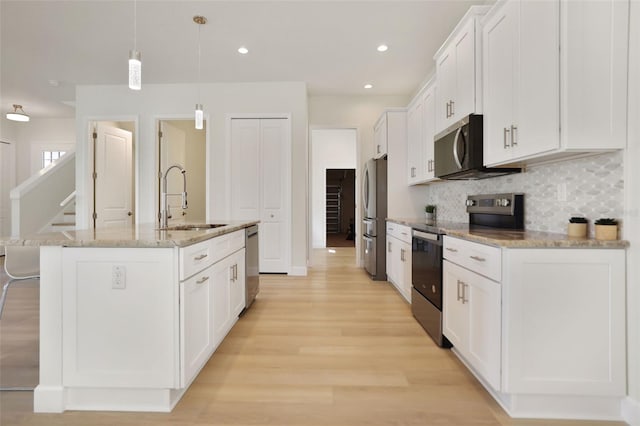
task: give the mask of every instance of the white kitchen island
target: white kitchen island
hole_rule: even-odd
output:
[[[2,241],[6,245],[39,245],[41,254],[40,305],[40,379],[34,393],[34,412],[61,412],[68,410],[147,411],[170,412],[236,321],[245,304],[244,291],[245,228],[258,222],[234,222],[214,229],[178,230],[156,230],[152,224],[123,229],[88,230],[37,235],[31,238]]]

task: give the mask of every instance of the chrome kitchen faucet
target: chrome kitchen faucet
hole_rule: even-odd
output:
[[[161,228],[168,228],[168,220],[171,216],[168,203],[168,195],[181,195],[182,199],[182,210],[187,209],[187,192],[186,175],[186,171],[183,167],[178,164],[174,164],[168,168],[165,172],[163,176],[162,189],[163,209],[161,212]],[[170,170],[175,169],[173,168],[179,169],[183,177],[183,192],[179,194],[180,193],[171,194],[167,193],[167,176]]]

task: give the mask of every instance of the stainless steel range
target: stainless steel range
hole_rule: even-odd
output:
[[[467,197],[466,204],[466,209],[469,214],[469,224],[451,223],[438,223],[433,225],[417,224],[413,225],[412,253],[412,313],[425,330],[434,340],[439,347],[451,347],[450,343],[442,332],[442,237],[447,228],[466,229],[470,232],[488,230],[524,230],[524,193],[502,193],[500,194],[472,195]]]

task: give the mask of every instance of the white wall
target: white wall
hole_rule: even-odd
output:
[[[625,420],[634,425],[640,425],[640,168],[637,163],[640,158],[640,0],[632,0],[630,9],[629,84],[628,140],[625,169],[625,188],[626,194],[623,238],[630,241],[630,246],[627,252],[627,302],[628,364],[628,393],[630,397],[629,403],[626,407],[628,416]]]
[[[356,147],[357,133],[355,129],[311,129],[311,201],[312,247],[317,248],[326,247],[326,169],[355,169],[357,164],[356,157]]]
[[[290,113],[292,118],[292,195],[292,251],[292,268],[299,273],[306,271],[307,247],[307,134],[308,125],[306,84],[299,82],[277,82],[273,83],[229,83],[201,84],[199,92],[200,100],[204,107],[207,124],[208,168],[209,220],[225,220],[227,192],[227,169],[225,141],[225,115],[235,113]],[[91,120],[108,119],[128,121],[136,119],[138,132],[135,156],[137,160],[136,181],[138,191],[136,205],[138,223],[149,223],[154,222],[157,198],[155,181],[158,155],[156,140],[156,120],[165,118],[190,117],[193,113],[197,91],[196,85],[178,84],[161,85],[144,85],[140,92],[131,91],[125,86],[78,86],[76,90],[76,132],[79,142],[77,148],[77,209],[79,226],[86,228],[89,224],[90,184],[90,166],[88,162],[87,123]]]

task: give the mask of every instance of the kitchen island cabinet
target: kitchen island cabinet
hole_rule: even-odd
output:
[[[245,228],[257,222],[239,222],[213,229],[161,231],[150,225],[124,229],[41,234],[31,239],[9,240],[2,244],[41,245],[40,316],[40,381],[34,392],[34,412],[62,412],[67,410],[142,411],[170,412],[237,320],[244,307]]]

